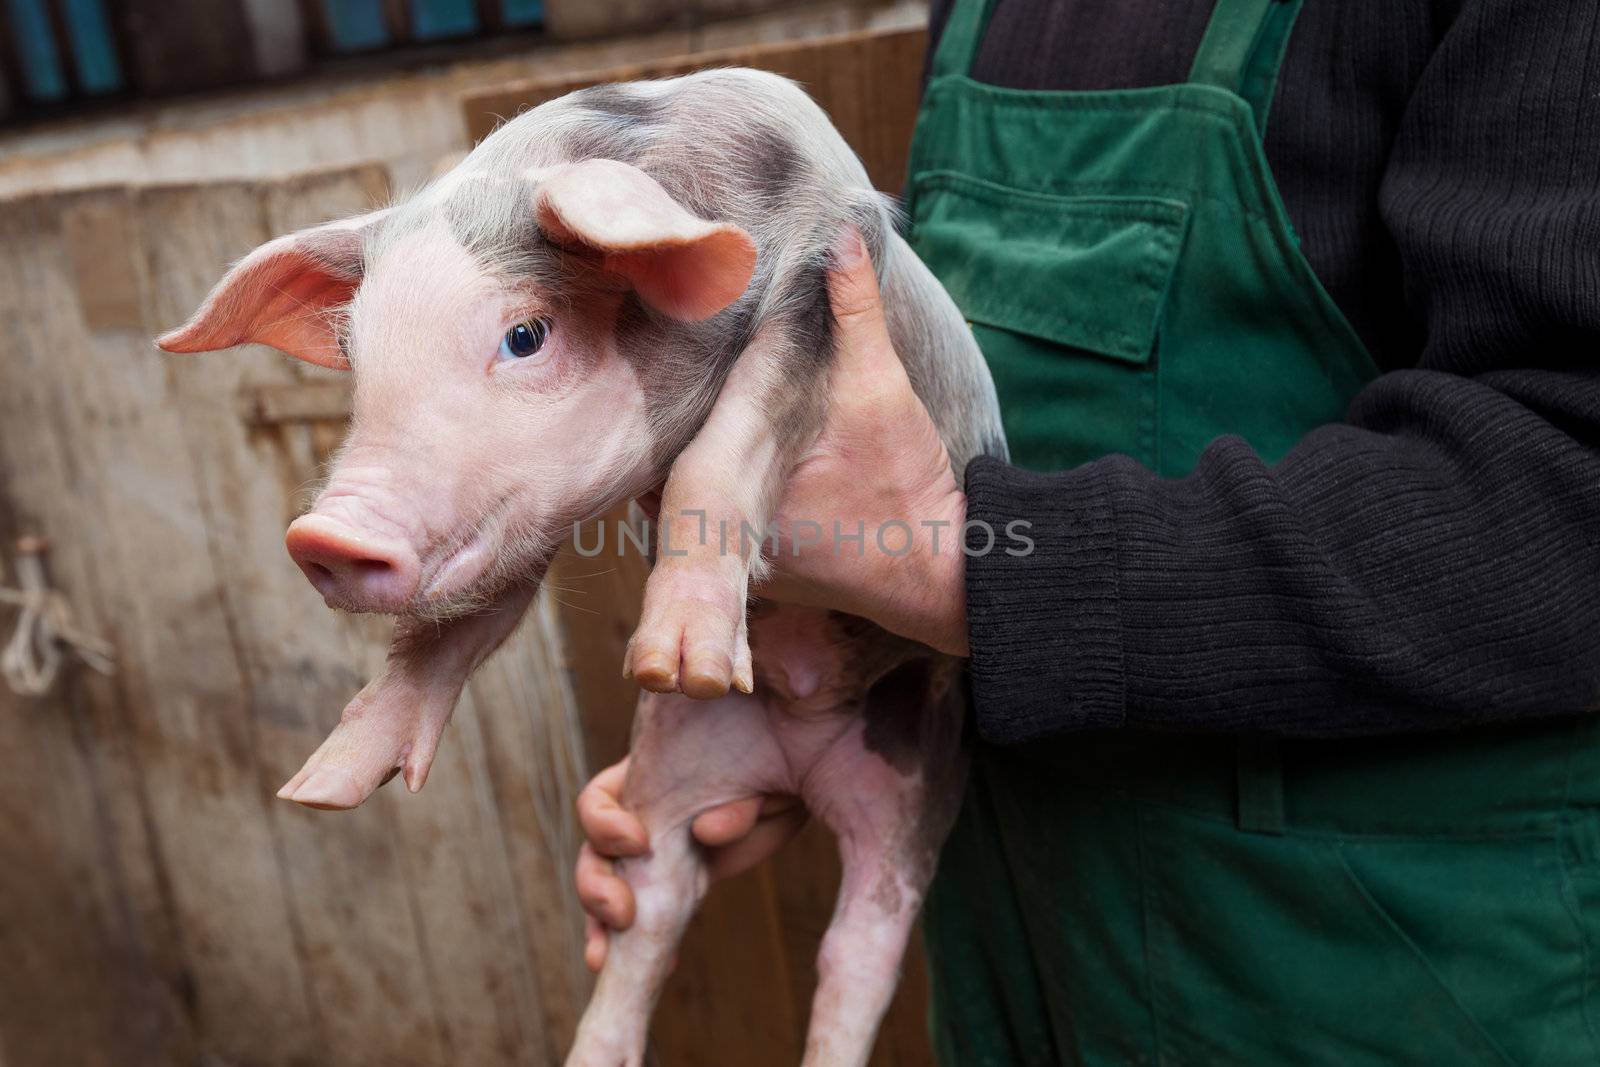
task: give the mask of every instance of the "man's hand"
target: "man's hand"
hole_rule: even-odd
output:
[[[967,654],[961,525],[965,518],[965,499],[951,472],[948,454],[928,413],[912,388],[887,332],[876,277],[859,235],[852,230],[836,246],[827,284],[835,317],[836,357],[831,374],[828,416],[818,439],[790,476],[779,509],[780,541],[773,580],[760,591],[766,597],[847,611],[952,655]],[[634,920],[634,897],[628,884],[614,872],[611,860],[645,853],[650,848],[644,826],[618,803],[627,766],[625,760],[597,774],[578,798],[578,816],[587,839],[577,860],[576,887],[587,914],[585,963],[597,972],[606,956],[606,929],[626,929]],[[802,827],[807,815],[795,797],[750,797],[700,814],[692,825],[695,839],[708,850],[713,880],[742,872],[778,850]],[[796,526],[815,522],[822,530],[821,542],[796,547]],[[834,521],[846,535],[864,530],[864,543],[835,550]],[[879,546],[879,530],[889,551]]]
[[[887,332],[876,275],[858,233],[852,230],[836,245],[828,283],[835,320],[836,356],[831,372],[828,415],[817,441],[791,474],[779,506],[778,525],[783,534],[774,563],[777,578],[760,592],[776,599],[838,609],[870,619],[889,630],[954,655],[967,654],[964,576],[961,533],[967,507],[936,426],[914,391]],[[835,530],[850,538],[862,532],[863,542],[836,540]]]

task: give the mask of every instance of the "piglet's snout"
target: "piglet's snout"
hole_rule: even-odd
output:
[[[330,606],[354,612],[402,613],[417,591],[421,566],[414,550],[403,540],[351,529],[334,519],[313,512],[294,521],[288,528],[285,541],[290,555]]]

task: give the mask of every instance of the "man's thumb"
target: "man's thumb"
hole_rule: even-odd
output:
[[[852,354],[870,350],[872,346],[886,338],[881,299],[873,264],[858,230],[851,226],[835,241],[828,278],[829,297],[838,332],[838,350],[847,358]]]

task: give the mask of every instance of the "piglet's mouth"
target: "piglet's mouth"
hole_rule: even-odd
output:
[[[431,568],[414,599],[411,613],[425,616],[440,617],[462,614],[483,597],[472,595],[495,563],[495,546],[492,539],[480,529],[457,547],[447,553]]]
[[[443,621],[492,610],[508,589],[524,587],[536,588],[542,583],[557,545],[540,527],[513,522],[511,505],[503,502],[478,523],[466,540],[443,546],[431,562],[424,564],[421,581],[407,613],[432,620]]]

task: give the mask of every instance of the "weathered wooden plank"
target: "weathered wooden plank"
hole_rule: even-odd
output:
[[[793,0],[545,0],[544,31],[550,38],[560,40],[607,37],[667,26],[693,27],[697,32],[723,24],[733,24],[735,34],[759,23],[753,16],[786,15],[796,10]],[[888,6],[890,0],[836,0],[832,7],[856,14],[858,21],[868,14]]]
[[[924,63],[927,46],[926,29],[880,34],[861,40],[861,69],[866,72],[861,97],[872,102],[850,142],[861,155],[877,188],[900,196],[906,179],[911,139],[922,96]]]
[[[169,899],[154,856],[122,685],[70,673],[47,698],[23,701],[0,690],[0,808],[14,820],[0,835],[0,913],[9,917],[0,927],[0,957],[25,963],[0,970],[0,1023],[15,1063],[105,1062],[112,1047],[155,1064],[192,1059],[193,1035],[182,1003],[189,975],[175,940]],[[50,579],[71,598],[82,626],[111,636],[93,547],[77,534],[97,527],[98,511],[84,499],[70,419],[56,416],[71,403],[71,384],[55,373],[53,348],[63,331],[50,323],[76,304],[61,259],[50,255],[59,227],[59,204],[24,201],[0,205],[0,294],[26,294],[26,301],[0,301],[0,325],[8,339],[7,358],[0,361],[0,556],[7,556],[18,532],[54,530],[67,536],[50,561]]]
[[[141,330],[144,323],[143,293],[141,289],[141,272],[134,259],[139,249],[134,234],[129,232],[130,220],[125,197],[117,196],[80,198],[62,218],[61,238],[71,267],[79,314],[87,331]]]
[[[139,876],[124,875],[115,862],[114,826],[132,812],[105,811],[108,754],[91,752],[83,735],[88,703],[107,696],[85,692],[89,679],[70,674],[47,699],[23,699],[0,689],[0,813],[0,957],[7,961],[0,983],[0,1036],[16,1064],[77,1064],[109,1067],[130,1062],[177,1066],[195,1060],[194,1035],[177,988],[143,947],[129,921],[139,908]]]
[[[546,584],[559,609],[564,638],[565,663],[579,708],[583,709],[582,722],[589,763],[596,771],[621,759],[628,751],[633,710],[638,700],[638,687],[620,675],[623,652],[641,609],[643,584],[649,572],[649,561],[631,547],[620,553],[616,543],[619,524],[627,521],[628,511],[625,505],[584,526],[583,542],[586,551],[598,550],[594,556],[579,555],[569,543],[553,561]],[[606,540],[602,547],[597,540],[602,529]]]
[[[147,880],[100,858],[116,841],[112,820],[142,839],[127,807],[106,808],[103,788],[130,771],[117,757],[126,753],[126,743],[95,751],[80,743],[84,721],[100,716],[115,723],[116,688],[72,675],[45,698],[25,699],[0,690],[0,850],[0,956],[9,962],[0,973],[0,1028],[18,1061],[103,1063],[108,1039],[121,1038],[156,1062],[171,1062],[156,1041],[146,1040],[128,1014],[129,991],[151,990],[152,1020],[164,1015],[158,1003],[163,975],[121,918],[150,904],[147,895],[134,899]],[[0,585],[15,581],[12,549],[22,529],[75,529],[80,519],[76,498],[60,490],[67,482],[64,441],[34,413],[49,409],[50,380],[33,373],[37,326],[13,307],[0,305],[0,327],[13,342],[0,366]],[[27,204],[18,210],[0,210],[0,293],[40,284],[48,293],[49,266],[29,254],[50,238],[55,216]],[[70,552],[50,570],[50,579],[71,594],[86,625],[95,626],[97,613],[81,553]],[[0,641],[9,634],[15,611],[0,608]],[[121,858],[149,870],[149,853],[136,851]]]
[[[622,0],[545,0],[544,30],[553,38],[562,39],[603,36],[673,25],[692,25],[708,16],[750,14],[784,5],[787,0]]]
[[[559,624],[547,593],[535,605],[523,627],[471,680],[449,743],[459,745],[476,770],[470,779],[483,838],[498,842],[498,851],[485,847],[478,854],[499,860],[483,877],[494,879],[499,936],[485,952],[528,963],[504,992],[540,1015],[535,1020],[521,1020],[517,1031],[527,1043],[516,1062],[561,1062],[590,989],[590,978],[582,963],[582,913],[569,875],[579,846],[572,805],[587,776],[578,711],[563,670]]]
[[[479,681],[493,678],[491,670],[509,670],[516,676],[518,689],[535,691],[546,702],[544,713],[529,721],[541,724],[541,731],[514,739],[514,743],[494,748],[523,773],[522,783],[531,795],[529,801],[510,810],[533,812],[540,837],[526,841],[524,847],[537,847],[556,865],[553,876],[558,889],[551,897],[560,901],[561,918],[546,920],[546,925],[564,927],[569,933],[565,948],[578,947],[578,952],[565,955],[566,973],[573,977],[565,1002],[551,999],[552,1033],[560,1039],[560,1058],[564,1058],[566,1047],[588,997],[590,978],[582,962],[583,915],[571,874],[582,838],[573,813],[577,795],[587,783],[592,766],[585,749],[580,706],[571,688],[556,590],[545,589],[536,603],[535,624],[543,638],[533,647],[537,654],[521,659],[509,656],[491,660]],[[543,898],[529,911],[556,911],[553,899]],[[527,757],[542,754],[546,767]],[[554,938],[545,943],[554,948]]]
[[[250,22],[244,9],[244,0],[123,0],[108,7],[117,25],[126,63],[128,81],[144,95],[160,95],[222,86],[250,80],[257,74]]]
[[[11,469],[31,482],[12,487],[23,514],[36,513],[57,545],[52,561],[63,573],[93,574],[96,584],[72,585],[89,603],[86,614],[117,640],[121,670],[115,683],[127,710],[129,748],[140,775],[133,787],[107,798],[107,808],[143,806],[159,868],[154,878],[175,928],[160,932],[155,908],[136,894],[139,911],[124,922],[154,926],[177,959],[166,967],[168,984],[195,1020],[198,1046],[230,1059],[287,1064],[309,1058],[317,1043],[262,802],[235,783],[255,779],[249,730],[238,713],[239,668],[226,640],[228,629],[204,535],[193,473],[165,373],[143,330],[89,332],[82,322],[63,244],[64,217],[82,209],[114,210],[126,195],[114,190],[7,205],[8,217],[37,226],[33,241],[3,257],[23,261],[26,274],[9,293],[26,294],[8,363],[30,389],[18,435],[54,436],[62,466],[39,480],[25,463]],[[85,743],[116,750],[98,723]],[[79,817],[61,831],[65,839],[88,830]]]
[[[278,77],[301,70],[307,63],[307,34],[301,6],[291,0],[243,0],[243,10],[249,25],[256,72],[263,77]]]
[[[248,386],[238,394],[237,412],[246,425],[265,427],[288,423],[343,422],[348,417],[351,392],[348,381],[337,379],[287,383],[269,383]]]
[[[134,686],[138,742],[156,835],[195,986],[197,1030],[203,1051],[228,1059],[291,1062],[313,1056],[325,1042],[320,1011],[311,998],[289,888],[277,857],[280,845],[263,788],[259,733],[247,693],[249,668],[237,643],[237,622],[226,601],[229,563],[206,519],[213,507],[186,424],[197,415],[176,391],[172,366],[147,340],[163,316],[148,305],[143,332],[124,336],[115,374],[95,364],[101,342],[82,345],[84,356],[66,366],[84,396],[83,462],[102,474],[107,527],[117,524],[109,559],[116,575],[112,616],[133,639],[126,662]],[[147,301],[154,301],[181,275],[157,243],[228,231],[220,218],[151,216],[151,203],[141,196],[133,207]],[[96,433],[95,416],[119,423],[121,433]]]

